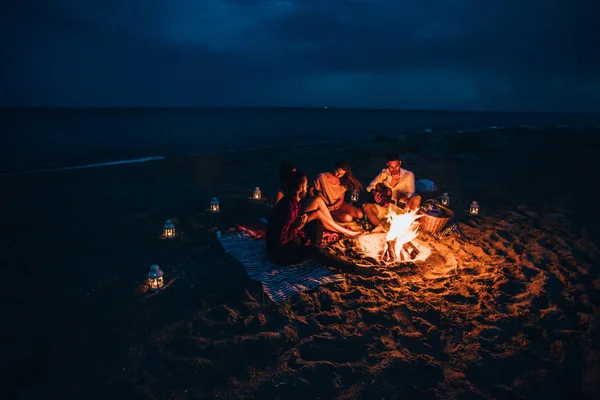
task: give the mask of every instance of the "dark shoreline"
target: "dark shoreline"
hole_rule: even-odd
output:
[[[223,154],[235,152],[277,150],[295,146],[305,147],[338,142],[356,142],[389,140],[414,135],[456,135],[477,133],[484,135],[495,131],[518,130],[535,131],[543,135],[545,130],[566,129],[594,129],[598,127],[590,126],[577,127],[573,126],[539,126],[519,125],[517,126],[492,126],[479,129],[462,129],[447,131],[426,129],[401,133],[377,132],[366,133],[363,137],[339,138],[332,140],[323,140],[313,137],[302,140],[295,139],[293,144],[287,144],[277,143],[273,145],[260,142],[255,146],[249,145],[244,146],[234,145],[229,145],[218,148],[210,148],[204,151],[197,151],[187,152],[182,149],[177,149],[167,146],[161,146],[153,148],[124,148],[89,150],[87,155],[70,155],[64,160],[57,160],[42,162],[32,160],[30,167],[0,167],[0,176],[17,175],[91,167],[100,164],[120,163],[124,164],[129,161],[147,158],[184,158],[216,154]]]
[[[266,147],[291,143],[298,144],[328,140],[369,140],[378,136],[392,136],[417,133],[430,134],[461,131],[479,131],[483,133],[492,127],[515,128],[529,126],[539,130],[561,125],[579,129],[584,126],[600,126],[600,114],[572,113],[512,113],[508,112],[351,109],[285,108],[18,108],[7,109],[0,109],[0,127],[11,139],[10,144],[0,149],[0,171],[4,173],[100,163],[155,156],[179,156],[193,154],[232,151],[250,147]]]

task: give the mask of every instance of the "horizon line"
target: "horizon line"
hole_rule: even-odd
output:
[[[409,112],[468,113],[499,113],[522,114],[589,114],[593,115],[600,114],[600,111],[551,111],[517,110],[474,110],[452,109],[424,109],[373,107],[366,107],[312,106],[45,106],[0,106],[0,111],[11,110],[173,110],[177,109],[182,110],[197,110],[201,109],[210,110],[218,109],[222,110],[227,109],[243,109],[247,110],[266,109],[285,109],[308,110],[344,110],[367,111],[386,111]]]

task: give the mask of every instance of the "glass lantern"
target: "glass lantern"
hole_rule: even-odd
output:
[[[470,214],[476,216],[479,214],[479,205],[477,201],[473,201],[469,209]]]
[[[449,199],[448,193],[444,193],[441,197],[440,195],[440,204],[443,206],[449,206],[450,202],[450,197]]]
[[[212,213],[216,213],[220,212],[220,204],[217,198],[215,197],[213,197],[210,204],[210,210]]]
[[[164,285],[163,275],[165,274],[161,271],[158,265],[153,265],[150,269],[148,276],[148,282],[151,290],[156,291],[160,290]]]
[[[173,222],[171,221],[173,220],[168,219],[167,221],[166,219],[163,229],[163,237],[166,239],[172,239],[175,237],[176,233],[175,227]]]
[[[354,203],[356,203],[358,200],[359,196],[359,192],[357,191],[353,191],[350,196],[350,201]]]
[[[260,200],[262,198],[262,194],[260,188],[256,186],[253,192],[253,196],[252,196],[254,200]]]

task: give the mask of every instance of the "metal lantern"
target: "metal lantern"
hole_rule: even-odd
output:
[[[359,192],[357,191],[352,191],[351,195],[350,196],[350,201],[354,203],[356,203],[358,200],[359,196]]]
[[[175,227],[172,221],[173,220],[168,219],[167,221],[166,219],[163,229],[163,237],[167,239],[172,239],[175,237],[176,233]]]
[[[449,206],[450,200],[448,193],[444,193],[441,197],[440,195],[440,204],[444,206]]]
[[[479,214],[479,205],[477,201],[473,201],[471,205],[470,206],[469,210],[470,214],[475,216]]]
[[[216,213],[220,212],[220,204],[217,198],[215,197],[213,197],[210,204],[210,211],[214,213]]]
[[[254,190],[253,192],[253,196],[252,196],[254,200],[260,200],[262,198],[262,194],[260,189],[257,185]]]
[[[148,276],[148,282],[151,290],[156,291],[160,290],[164,285],[163,275],[165,274],[161,271],[158,265],[153,265],[150,269]]]

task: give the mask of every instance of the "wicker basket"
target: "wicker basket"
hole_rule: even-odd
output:
[[[436,217],[425,214],[419,211],[418,215],[424,215],[417,220],[420,222],[420,228],[425,231],[432,233],[436,233],[442,230],[449,220],[453,218],[454,214],[450,209],[440,205],[438,205],[439,209],[441,210],[440,217]]]

